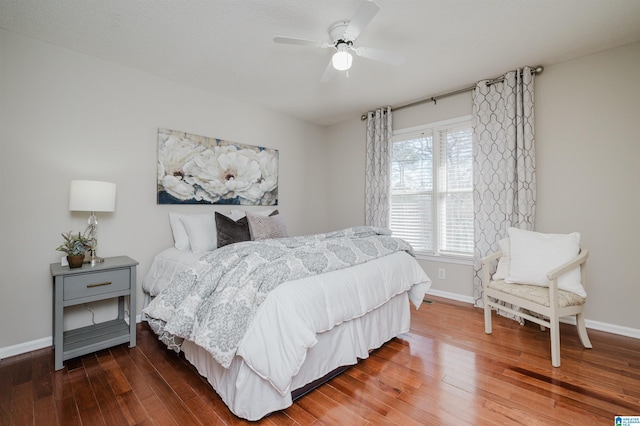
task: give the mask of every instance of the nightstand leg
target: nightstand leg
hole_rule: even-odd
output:
[[[132,266],[131,271],[131,291],[129,297],[129,316],[130,338],[130,343],[129,347],[136,347],[136,308],[137,310],[136,302],[137,288],[136,279],[137,275],[136,266]]]
[[[63,276],[57,276],[54,278],[53,319],[53,334],[54,356],[54,365],[56,371],[63,368],[63,351],[64,347],[63,334]]]

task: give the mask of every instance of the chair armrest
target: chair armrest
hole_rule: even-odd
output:
[[[481,273],[482,287],[486,289],[490,281],[490,268],[489,270],[490,263],[502,257],[503,252],[499,250],[496,252],[485,257],[481,259]]]
[[[561,275],[586,262],[588,255],[588,250],[582,248],[577,257],[570,261],[562,265],[561,265],[547,273],[547,278],[550,282],[556,279]]]
[[[503,255],[502,251],[498,250],[498,251],[488,255],[480,260],[483,267],[485,267],[485,265],[489,265],[492,261],[496,260],[503,256]]]

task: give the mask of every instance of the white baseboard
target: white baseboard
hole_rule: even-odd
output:
[[[439,290],[430,289],[427,293],[427,295],[431,295],[461,302],[468,303],[473,305],[475,301],[473,297],[461,295],[456,293],[452,293]]]
[[[636,329],[634,328],[585,319],[585,324],[587,328],[606,332],[618,335],[640,339],[640,329]],[[473,305],[475,301],[473,297],[466,296],[432,289],[427,292],[427,295],[431,295],[461,302],[468,303]],[[562,318],[560,321],[566,323],[575,325],[575,316]]]
[[[585,324],[586,328],[605,332],[632,338],[640,339],[640,330],[629,327],[622,326],[585,319]],[[571,316],[572,317],[565,317],[560,319],[560,323],[561,322],[574,325],[576,324],[575,317]]]
[[[38,339],[23,343],[2,348],[0,348],[0,360],[10,357],[41,349],[52,346],[52,338],[53,337],[49,336],[44,338]]]

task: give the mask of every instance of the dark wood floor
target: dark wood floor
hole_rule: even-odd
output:
[[[551,368],[549,336],[534,325],[520,326],[511,320],[495,317],[493,335],[484,335],[482,312],[469,306],[437,299],[435,304],[426,304],[412,314],[412,331],[393,340],[371,354],[369,358],[297,401],[289,409],[267,416],[259,423],[284,425],[449,424],[612,425],[615,415],[640,415],[640,340],[589,330],[594,349],[582,349],[573,326],[562,325],[562,367]],[[62,425],[187,424],[225,425],[246,423],[231,414],[216,394],[184,359],[164,349],[144,324],[138,324],[138,347],[131,349],[124,345],[65,362],[64,370],[53,372],[53,351],[45,349],[0,361],[0,425],[54,424]]]

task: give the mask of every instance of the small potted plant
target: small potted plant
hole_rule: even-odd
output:
[[[92,239],[88,236],[86,232],[84,234],[79,232],[77,234],[70,231],[69,232],[61,234],[64,240],[63,244],[62,244],[55,249],[67,254],[67,260],[70,268],[78,268],[82,266],[86,252],[92,248]]]

